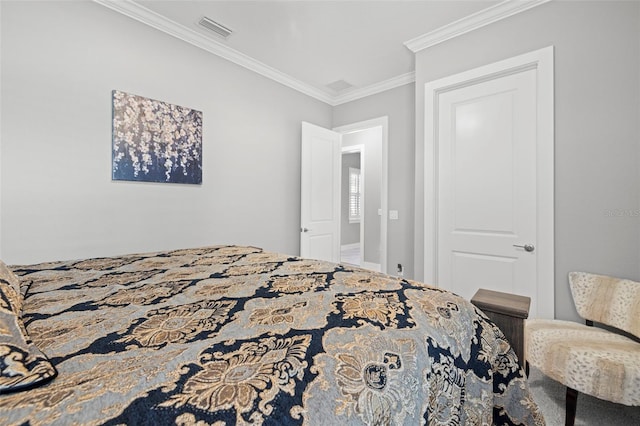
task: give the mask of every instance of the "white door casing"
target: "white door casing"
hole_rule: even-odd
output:
[[[451,290],[469,300],[480,287],[524,295],[532,297],[530,317],[554,318],[553,221],[553,47],[533,52],[426,84],[425,149],[425,280]]]
[[[340,207],[339,196],[340,192],[341,134],[303,121],[302,126],[301,161],[301,234],[300,245],[301,257],[337,262],[340,258]]]

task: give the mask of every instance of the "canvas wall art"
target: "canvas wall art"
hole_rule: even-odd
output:
[[[118,180],[194,184],[202,184],[202,112],[192,109],[115,90],[112,94],[113,121],[112,126],[112,180]]]

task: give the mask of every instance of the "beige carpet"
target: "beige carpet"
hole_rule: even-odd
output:
[[[578,399],[575,426],[640,426],[640,407],[630,407],[605,401],[587,395],[579,394]],[[559,426],[564,425],[565,415],[565,396],[566,388],[559,383],[545,376],[535,367],[531,367],[529,379],[529,384],[534,398],[540,407],[548,426]]]

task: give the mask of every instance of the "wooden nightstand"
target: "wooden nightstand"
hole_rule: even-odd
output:
[[[529,297],[483,289],[479,289],[470,301],[481,310],[500,328],[518,356],[519,363],[523,368],[525,363],[524,344],[524,321],[528,318],[530,305],[530,299]]]

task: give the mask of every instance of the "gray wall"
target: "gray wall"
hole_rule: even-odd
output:
[[[638,146],[640,139],[640,4],[636,2],[551,2],[417,53],[415,83],[332,108],[91,2],[5,2],[0,2],[2,51],[1,84],[0,256],[10,264],[219,243],[246,243],[288,253],[299,253],[299,157],[300,121],[308,121],[329,128],[388,115],[389,119],[389,209],[399,210],[399,220],[388,222],[388,266],[391,273],[398,262],[404,264],[407,277],[423,278],[423,145],[424,83],[439,78],[554,44],[555,48],[555,129],[556,318],[577,319],[565,277],[569,270],[585,270],[640,279],[640,186]],[[110,177],[110,93],[114,88],[190,107],[204,111],[204,184],[196,186],[111,182]]]
[[[346,134],[342,136],[342,147],[364,145],[364,155],[361,159],[364,166],[364,201],[363,205],[364,213],[364,252],[362,256],[362,261],[367,263],[380,264],[381,222],[381,216],[378,215],[378,211],[381,207],[381,183],[382,161],[382,134],[379,127]]]
[[[335,127],[385,116],[388,116],[389,135],[388,144],[388,205],[390,210],[399,210],[399,220],[388,220],[387,262],[389,274],[395,274],[397,264],[402,263],[406,277],[413,277],[414,212],[414,188],[415,112],[414,107],[415,91],[414,84],[408,84],[400,87],[334,107],[333,114],[333,126]]]
[[[299,254],[300,176],[300,122],[307,121],[329,128],[332,123],[332,107],[91,2],[2,2],[1,18],[2,62],[1,181],[0,196],[1,256],[7,263],[25,263],[222,243],[249,244],[291,254]],[[117,89],[203,111],[203,184],[199,186],[124,182],[111,182],[111,90]]]
[[[423,278],[423,269],[424,87],[426,82],[551,45],[555,48],[555,317],[563,319],[578,319],[567,282],[567,272],[574,270],[590,271],[635,279],[640,278],[639,158],[640,74],[640,2],[560,2],[554,1],[419,52],[416,57],[415,245],[416,278]]]
[[[360,239],[360,223],[349,223],[349,168],[353,168],[360,169],[360,153],[346,153],[342,155],[342,170],[341,193],[341,245],[345,245],[359,243]]]

